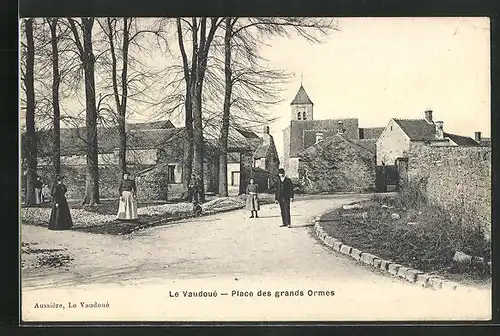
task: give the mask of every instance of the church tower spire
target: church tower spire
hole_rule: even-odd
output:
[[[306,92],[302,84],[302,75],[301,78],[301,85],[295,97],[292,101],[290,105],[291,105],[291,120],[298,120],[302,121],[307,120],[313,120],[313,108],[314,104],[313,103]]]

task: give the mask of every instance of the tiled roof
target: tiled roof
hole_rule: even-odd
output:
[[[302,85],[301,85],[295,97],[291,103],[291,105],[304,104],[313,104]]]
[[[135,130],[156,129],[164,129],[175,128],[175,127],[170,120],[163,120],[159,121],[142,123],[130,123],[126,124],[126,129],[129,130]]]
[[[240,132],[235,130],[235,128],[230,127],[228,135],[228,150],[231,151],[248,150],[252,150],[251,144],[246,137],[243,136]],[[220,132],[220,125],[206,125],[203,131],[204,136],[207,143],[213,147],[218,148],[218,140]]]
[[[259,136],[255,133],[251,131],[238,128],[236,128],[234,129],[246,138],[259,138]]]
[[[352,142],[357,144],[362,147],[374,154],[376,153],[376,139],[362,139],[358,140],[352,140]]]
[[[393,119],[403,130],[409,137],[413,141],[420,141],[425,140],[434,141],[438,140],[436,136],[435,124],[429,124],[426,120],[422,119]],[[474,140],[472,138],[449,133],[443,132],[443,137],[448,138],[459,146],[464,147],[479,147],[480,145]]]
[[[408,136],[411,140],[415,141],[430,140],[436,140],[435,133],[435,125],[429,123],[423,119],[393,119],[403,130]]]
[[[444,136],[449,138],[459,146],[464,147],[480,147],[481,145],[471,138],[444,132]]]
[[[291,121],[289,130],[288,128],[283,131],[289,132],[290,138],[290,157],[297,157],[297,155],[301,150],[315,144],[315,133],[319,132],[323,133],[324,138],[331,136],[337,133],[338,123],[339,121],[343,121],[344,135],[349,138],[355,140],[359,139],[358,120],[357,118],[348,118],[344,119],[311,120],[301,121]]]
[[[301,157],[305,157],[307,156],[311,157],[315,157],[319,150],[330,143],[336,142],[343,141],[349,144],[358,149],[357,152],[361,155],[366,156],[370,156],[375,155],[375,150],[372,148],[370,148],[371,144],[375,145],[375,140],[353,140],[343,135],[336,134],[329,137],[318,143],[308,147],[303,150],[299,152],[297,156]]]
[[[359,128],[359,138],[362,139],[376,139],[380,136],[384,129],[384,127],[373,127],[369,128]]]
[[[255,150],[253,157],[257,159],[263,158],[267,157],[268,152],[270,147],[270,145],[266,145],[262,144]]]
[[[492,146],[491,145],[491,138],[481,138],[480,142],[481,146],[486,147]]]

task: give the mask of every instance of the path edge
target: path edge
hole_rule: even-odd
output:
[[[386,260],[368,252],[364,252],[356,248],[343,243],[342,241],[326,233],[326,232],[320,224],[320,222],[332,221],[324,219],[328,212],[326,212],[315,217],[312,221],[314,225],[313,229],[316,236],[321,242],[329,248],[335,251],[350,257],[359,262],[365,265],[370,266],[383,272],[408,282],[413,283],[422,287],[436,290],[443,289],[456,290],[459,285],[455,282],[447,280],[440,276],[428,274],[419,270],[404,266],[390,260]]]

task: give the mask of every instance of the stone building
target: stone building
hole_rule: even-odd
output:
[[[269,126],[265,126],[261,144],[257,147],[253,154],[254,163],[253,166],[262,170],[266,170],[270,173],[270,177],[267,183],[267,188],[272,188],[277,181],[278,177],[278,172],[280,163],[276,147],[274,141],[273,137],[270,133]]]
[[[392,118],[376,141],[376,149],[377,165],[394,165],[398,159],[403,159],[408,158],[408,153],[411,143],[420,143],[431,146],[458,147],[477,147],[482,145],[472,138],[444,132],[444,125],[442,121],[433,121],[433,111],[427,110],[423,119],[400,119]]]
[[[183,182],[183,168],[185,127],[176,127],[169,121],[158,122],[130,124],[126,124],[127,140],[127,169],[137,180],[139,198],[160,199],[181,198],[185,193]],[[262,137],[250,131],[234,128],[230,129],[228,141],[228,184],[232,184],[237,192],[243,192],[250,177],[258,177],[263,187],[267,189],[270,185],[271,174],[276,174],[279,166],[279,161],[273,139],[267,126]],[[85,183],[86,151],[85,136],[85,128],[61,128],[61,167],[68,183],[68,198],[79,198],[83,196]],[[97,127],[100,192],[102,198],[117,197],[117,189],[121,178],[118,164],[119,160],[118,151],[119,138],[116,128]],[[217,193],[219,181],[219,153],[217,137],[218,131],[207,126],[204,130],[205,141],[204,172],[205,190],[209,193]],[[52,139],[51,130],[38,133],[39,143],[39,173],[48,181],[53,175],[51,162]]]
[[[300,187],[304,192],[309,193],[347,191],[360,192],[373,190],[375,185],[375,148],[374,141],[360,140],[352,140],[342,134],[336,134],[318,143],[303,150],[299,154],[299,165]]]
[[[373,146],[373,144],[382,131],[383,127],[363,128],[359,128],[358,122],[358,118],[342,118],[319,120],[314,119],[314,104],[306,92],[302,84],[291,104],[291,118],[289,126],[283,130],[284,142],[284,159],[283,166],[291,178],[299,179],[299,153],[305,149],[322,141],[327,138],[340,134],[345,138],[354,141],[365,140],[367,146]]]

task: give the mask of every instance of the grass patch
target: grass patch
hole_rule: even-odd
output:
[[[321,224],[327,233],[347,244],[378,256],[428,273],[442,275],[457,281],[470,281],[483,283],[491,278],[488,268],[482,266],[459,268],[453,261],[453,257],[456,251],[461,251],[469,255],[484,258],[486,262],[491,260],[491,243],[486,240],[482,227],[466,225],[458,221],[453,221],[438,207],[428,203],[422,191],[420,184],[409,186],[395,197],[391,197],[376,195],[370,200],[360,202],[361,209],[340,210],[333,211],[325,215]]]

